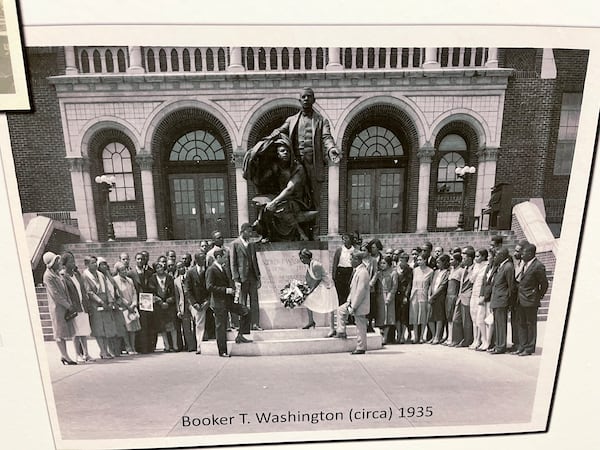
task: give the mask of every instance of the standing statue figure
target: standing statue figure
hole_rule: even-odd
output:
[[[312,109],[315,102],[314,91],[309,87],[305,87],[300,94],[299,100],[302,110],[286,119],[283,125],[273,131],[268,137],[274,137],[280,134],[286,134],[290,140],[294,157],[301,162],[307,173],[310,185],[309,189],[314,207],[318,210],[320,204],[321,186],[325,178],[326,156],[334,163],[340,163],[340,154],[331,135],[329,122]]]
[[[316,219],[319,210],[322,184],[325,178],[326,157],[334,163],[340,163],[340,154],[331,135],[329,122],[314,110],[315,97],[312,88],[303,88],[299,98],[301,111],[287,118],[282,126],[276,129],[247,152],[244,162],[244,178],[249,179],[254,183],[259,194],[278,196],[287,186],[287,181],[282,183],[283,178],[281,170],[275,168],[283,163],[279,156],[273,157],[274,151],[269,149],[275,146],[275,141],[287,137],[286,144],[290,152],[290,166],[301,165],[304,174],[296,174],[294,185],[298,185],[300,178],[303,187],[301,196],[298,187],[293,189],[296,199],[303,197],[303,201],[296,204],[296,210],[308,211],[308,214],[296,216],[296,224],[288,223],[290,230],[296,229],[284,236],[279,233],[269,234],[272,230],[266,229],[266,222],[259,217],[258,224],[269,240],[283,240],[312,239],[313,234],[318,234],[318,223]],[[264,205],[273,198],[255,197],[255,204]],[[268,177],[265,171],[279,171],[279,177]],[[274,203],[260,211],[273,212]]]

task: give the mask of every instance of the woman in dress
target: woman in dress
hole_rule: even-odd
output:
[[[141,330],[140,317],[137,307],[137,294],[133,280],[127,276],[128,271],[126,266],[121,262],[117,262],[114,267],[116,274],[114,280],[121,294],[121,300],[123,308],[122,314],[125,324],[127,333],[124,338],[125,344],[128,354],[133,355],[138,354],[135,350],[135,340],[136,332]]]
[[[384,344],[390,343],[390,339],[389,335],[390,331],[395,325],[395,296],[397,291],[398,281],[398,272],[394,269],[392,256],[385,256],[380,262],[379,269],[377,276],[377,313],[375,322],[377,327],[381,329],[383,333],[383,340]]]
[[[74,328],[74,335],[73,339],[78,362],[84,362],[93,361],[88,352],[87,337],[91,335],[91,330],[88,312],[89,310],[88,298],[85,294],[84,283],[76,265],[74,255],[69,252],[65,252],[60,259],[64,269],[62,273],[73,308],[78,314],[72,320]]]
[[[473,285],[472,294],[470,302],[470,312],[474,330],[474,340],[469,348],[475,350],[482,347],[487,350],[486,341],[487,343],[485,318],[490,312],[489,303],[486,303],[481,293],[483,282],[487,266],[488,252],[484,247],[475,252],[474,265],[471,276],[473,280]]]
[[[398,285],[395,303],[396,323],[397,334],[396,343],[401,344],[405,344],[405,330],[410,330],[409,311],[409,301],[411,293],[412,285],[413,270],[408,264],[409,255],[406,253],[400,253],[396,271],[398,274]]]
[[[462,256],[460,252],[456,253],[452,253],[450,257],[450,264],[448,282],[445,305],[445,314],[446,320],[444,325],[445,331],[445,336],[442,340],[443,345],[449,345],[452,341],[452,318],[453,316],[459,289],[463,269],[460,267],[462,262]]]
[[[445,312],[449,273],[450,259],[449,255],[443,254],[436,260],[437,269],[434,273],[429,294],[429,303],[431,308],[430,325],[431,329],[434,330],[434,336],[431,344],[435,345],[441,342],[443,330],[443,325],[446,318]]]
[[[334,326],[334,312],[338,306],[338,296],[330,276],[320,262],[312,259],[313,256],[310,250],[304,248],[299,252],[299,256],[302,263],[308,266],[305,277],[309,290],[303,303],[307,309],[308,317],[308,324],[302,328],[307,329],[315,327],[313,312],[329,314],[330,320],[330,330],[327,337],[332,337],[336,334]]]
[[[430,311],[428,302],[429,296],[429,290],[433,274],[433,270],[427,266],[425,259],[419,254],[416,261],[416,266],[413,270],[413,280],[410,301],[410,306],[409,317],[410,323],[413,327],[412,334],[413,332],[412,343],[424,343],[426,335]]]
[[[111,274],[107,261],[102,257],[98,257],[98,271],[104,275],[107,281],[107,287],[108,299],[111,313],[116,332],[115,336],[109,339],[108,345],[109,351],[113,356],[120,356],[123,348],[123,342],[127,337],[127,331],[124,318],[122,312],[125,308],[122,300],[122,296],[120,291],[114,280],[112,273]]]
[[[91,334],[95,337],[100,349],[100,355],[101,359],[111,359],[115,356],[109,351],[108,344],[110,338],[114,338],[117,334],[107,290],[107,281],[105,276],[98,269],[98,259],[94,256],[88,256],[83,260],[86,267],[83,273],[85,291],[88,298],[91,330]]]
[[[162,262],[157,262],[155,266],[155,272],[152,276],[149,282],[150,289],[154,295],[154,305],[155,323],[159,332],[160,332],[163,340],[165,352],[178,351],[177,338],[175,323],[177,312],[175,301],[175,289],[173,277],[166,272],[166,265]],[[169,341],[169,334],[171,339],[172,347]]]
[[[47,252],[43,255],[43,259],[46,269],[42,279],[46,289],[48,300],[49,310],[52,322],[53,334],[61,355],[61,363],[64,365],[75,365],[78,364],[69,357],[66,347],[66,341],[74,336],[74,332],[73,319],[68,319],[69,315],[74,311],[73,306],[70,300],[64,280],[59,273],[61,257],[51,252]]]

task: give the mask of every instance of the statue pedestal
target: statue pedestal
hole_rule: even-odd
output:
[[[257,257],[261,275],[261,287],[258,292],[259,296],[260,316],[260,326],[264,329],[302,328],[308,321],[306,308],[302,306],[291,310],[284,307],[279,299],[280,291],[291,279],[305,281],[307,266],[301,263],[298,253],[303,248],[309,249],[313,254],[313,259],[319,261],[329,272],[330,266],[328,247],[328,242],[312,241],[300,241],[298,242],[280,242],[261,244],[257,244]],[[317,326],[329,326],[329,314],[321,314],[315,313],[314,318]]]

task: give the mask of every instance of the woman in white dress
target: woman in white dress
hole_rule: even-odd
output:
[[[322,313],[329,313],[330,317],[330,330],[327,337],[335,337],[334,318],[334,312],[338,305],[338,301],[337,292],[329,275],[320,262],[312,259],[312,252],[305,248],[299,252],[299,256],[302,263],[308,266],[306,274],[306,281],[310,291],[307,295],[303,304],[307,308],[308,316],[308,324],[302,328],[307,329],[315,327],[313,312]]]
[[[117,274],[113,278],[121,294],[122,310],[120,312],[123,316],[128,336],[124,337],[125,344],[128,354],[133,355],[138,354],[135,351],[135,336],[137,331],[141,330],[139,317],[139,312],[137,308],[137,293],[132,279],[127,276],[127,267],[121,262],[117,262],[113,268]]]
[[[482,347],[488,348],[484,345],[487,341],[486,336],[486,329],[485,318],[490,312],[489,303],[484,302],[484,298],[481,294],[481,290],[488,262],[488,252],[484,247],[475,252],[474,267],[472,274],[473,283],[472,296],[470,302],[470,311],[474,332],[474,339],[473,344],[468,348],[475,349]]]

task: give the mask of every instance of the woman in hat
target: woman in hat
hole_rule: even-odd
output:
[[[308,324],[302,328],[307,329],[315,327],[313,312],[326,313],[330,314],[330,330],[328,337],[335,337],[334,318],[334,311],[338,306],[338,298],[336,290],[329,275],[321,263],[312,259],[313,256],[310,250],[304,248],[299,252],[299,256],[302,263],[308,266],[306,274],[306,280],[309,290],[303,304],[307,308],[308,316]]]
[[[94,256],[88,256],[83,260],[86,267],[83,273],[84,284],[90,307],[90,322],[92,333],[96,340],[100,348],[100,355],[101,359],[111,359],[115,356],[109,352],[108,345],[109,339],[116,336],[116,329],[112,315],[112,310],[107,290],[107,281],[105,275],[98,270],[98,259]]]
[[[62,275],[65,282],[68,294],[74,310],[78,313],[72,320],[74,328],[74,343],[77,356],[77,361],[85,362],[93,360],[88,353],[87,337],[91,335],[91,330],[88,313],[89,309],[88,299],[85,292],[83,279],[77,269],[74,256],[71,252],[64,252],[61,258],[61,263],[63,267]]]
[[[141,330],[140,317],[137,307],[137,293],[132,279],[127,276],[127,267],[121,262],[117,262],[114,267],[117,274],[113,279],[120,292],[123,309],[123,311],[120,311],[124,318],[127,334],[124,338],[125,344],[128,354],[132,355],[137,354],[135,351],[135,336],[137,331]]]
[[[126,307],[122,300],[122,294],[111,273],[107,261],[102,257],[98,257],[98,271],[104,275],[107,281],[107,289],[109,304],[113,322],[115,326],[115,335],[109,338],[109,353],[115,356],[120,356],[123,345],[122,341],[126,341],[128,337],[123,311]],[[125,346],[128,353],[130,349]]]
[[[54,338],[56,340],[61,356],[61,363],[64,365],[76,365],[77,363],[70,358],[67,352],[66,345],[66,340],[73,337],[75,332],[72,320],[74,310],[64,280],[59,274],[60,264],[60,256],[50,252],[46,252],[43,256],[43,261],[46,266],[46,270],[43,276],[43,282],[46,288],[48,298],[49,310],[52,322]]]

